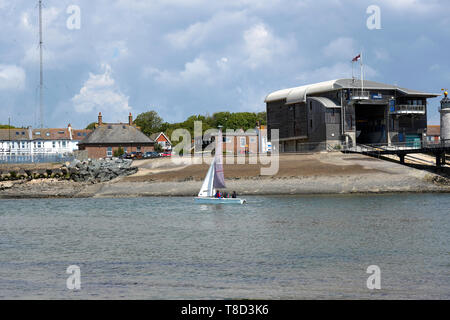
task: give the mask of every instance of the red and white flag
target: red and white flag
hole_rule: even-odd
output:
[[[361,58],[361,54],[359,54],[351,60],[353,61],[351,62],[356,62],[357,61]]]

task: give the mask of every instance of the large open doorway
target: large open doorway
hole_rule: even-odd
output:
[[[368,144],[387,143],[386,123],[385,118],[386,105],[374,104],[355,104],[356,128],[356,142],[360,144]]]

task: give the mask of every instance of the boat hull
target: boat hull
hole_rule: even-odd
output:
[[[194,198],[195,203],[206,204],[242,204],[246,203],[246,199],[234,198],[223,198],[205,197],[198,197]]]

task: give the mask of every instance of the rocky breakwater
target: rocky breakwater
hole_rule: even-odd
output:
[[[109,181],[120,176],[126,176],[137,172],[138,168],[132,166],[132,160],[126,159],[113,158],[112,159],[87,160],[83,161],[75,160],[69,163],[67,163],[61,168],[62,172],[67,171],[68,176],[75,182],[90,182],[92,183]]]

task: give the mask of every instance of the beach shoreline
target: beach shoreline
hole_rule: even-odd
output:
[[[281,155],[278,174],[271,176],[263,176],[259,174],[262,166],[257,164],[230,164],[224,166],[227,187],[226,192],[236,191],[240,196],[259,195],[316,195],[410,193],[450,193],[450,179],[431,172],[361,155],[334,153],[317,154]],[[100,183],[75,182],[70,180],[42,179],[0,182],[0,199],[39,198],[92,198],[164,196],[188,196],[193,197],[197,195],[208,167],[207,164],[192,165],[176,164],[168,159],[137,161],[133,164],[140,170],[135,174]]]

